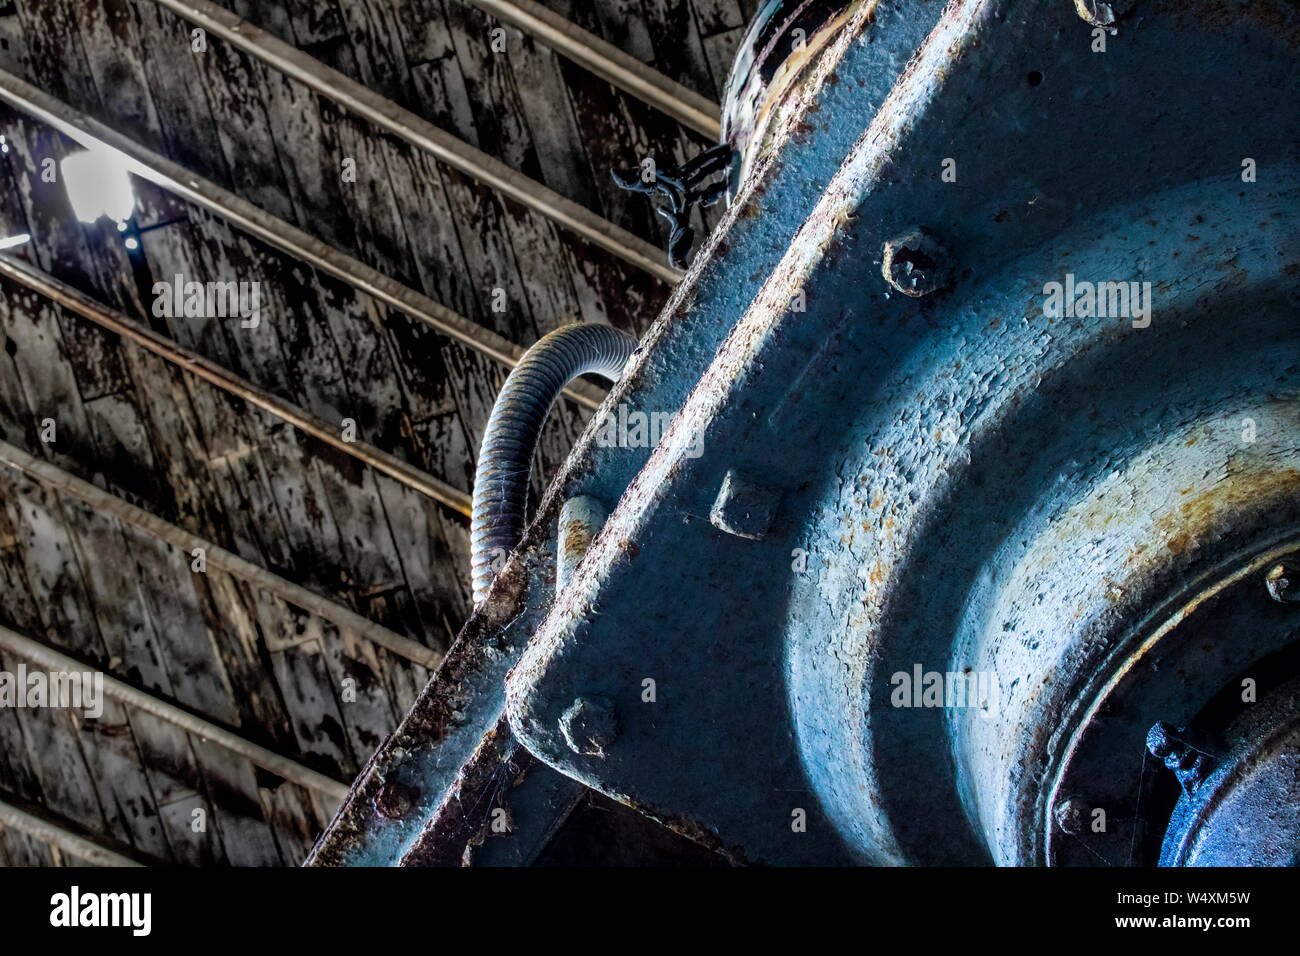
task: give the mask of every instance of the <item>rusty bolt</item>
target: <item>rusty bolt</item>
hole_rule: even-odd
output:
[[[382,816],[390,820],[397,820],[407,815],[415,805],[419,796],[419,791],[413,787],[396,781],[386,781],[375,796],[374,805],[377,812]]]
[[[1134,0],[1074,0],[1075,9],[1079,16],[1086,22],[1095,27],[1099,26],[1111,29],[1114,23],[1132,7]]]
[[[1089,812],[1086,802],[1077,797],[1070,797],[1057,803],[1054,810],[1054,818],[1060,830],[1069,835],[1078,835],[1084,831],[1086,818]]]
[[[729,470],[724,477],[722,485],[710,513],[710,522],[718,529],[737,536],[757,540],[762,539],[772,525],[780,498],[779,492],[743,477],[733,470]]]
[[[618,735],[620,727],[618,717],[612,703],[602,697],[577,697],[570,706],[564,711],[559,720],[560,729],[569,747],[577,754],[603,757]]]
[[[1300,568],[1292,564],[1277,564],[1269,570],[1266,576],[1266,586],[1271,597],[1280,603],[1291,604],[1300,603]]]
[[[882,250],[882,274],[893,288],[911,297],[921,297],[947,285],[949,280],[948,253],[934,238],[920,228],[913,227],[885,243]]]

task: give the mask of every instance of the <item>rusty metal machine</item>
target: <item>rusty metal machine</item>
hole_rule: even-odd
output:
[[[741,864],[1294,865],[1300,842],[1300,8],[1286,0],[771,0],[753,24],[732,69],[722,148],[697,169],[729,175],[725,221],[695,249],[689,274],[616,383],[421,699],[373,759],[311,857],[314,864],[530,863],[589,787]],[[688,203],[719,192],[681,188],[674,256],[685,255]]]

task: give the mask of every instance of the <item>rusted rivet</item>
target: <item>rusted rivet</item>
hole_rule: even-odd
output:
[[[620,728],[617,714],[612,703],[602,697],[577,697],[559,718],[560,729],[568,745],[576,754],[604,757],[608,749],[617,738]]]
[[[395,781],[388,781],[383,784],[374,799],[375,810],[382,816],[391,820],[398,820],[407,815],[415,805],[419,796],[419,791],[414,787]]]
[[[1084,832],[1086,818],[1089,812],[1085,801],[1077,797],[1069,797],[1057,803],[1054,809],[1054,818],[1059,829],[1069,835],[1078,835]]]
[[[930,235],[918,227],[914,227],[883,243],[881,273],[893,288],[911,297],[921,297],[947,285],[949,280],[948,252]]]
[[[1266,585],[1268,592],[1273,599],[1279,603],[1292,604],[1300,603],[1300,568],[1293,565],[1279,563],[1271,568],[1266,575]]]

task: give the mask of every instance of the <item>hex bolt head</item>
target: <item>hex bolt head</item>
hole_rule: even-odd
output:
[[[882,250],[882,275],[894,289],[910,297],[919,298],[946,286],[950,280],[950,258],[946,249],[920,227],[914,227],[884,243]]]
[[[382,816],[390,820],[399,820],[408,814],[418,801],[419,791],[414,787],[395,781],[385,781],[374,797],[375,810]]]
[[[581,755],[605,757],[609,748],[618,737],[620,725],[617,713],[612,703],[604,698],[582,696],[575,699],[571,705],[564,711],[559,720],[560,729],[570,749]]]
[[[710,514],[710,523],[720,530],[737,536],[754,540],[761,540],[770,528],[780,501],[780,492],[748,479],[731,469],[726,474]]]
[[[1293,564],[1277,564],[1268,571],[1265,580],[1268,592],[1275,601],[1286,604],[1300,604],[1300,567]]]
[[[1069,835],[1078,835],[1084,832],[1089,811],[1085,801],[1077,797],[1069,797],[1057,803],[1054,809],[1054,818],[1059,829]]]

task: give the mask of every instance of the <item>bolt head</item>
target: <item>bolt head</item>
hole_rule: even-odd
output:
[[[1089,811],[1084,801],[1077,797],[1069,797],[1057,803],[1054,809],[1054,818],[1059,829],[1069,835],[1079,835],[1084,831]]]
[[[1081,18],[1093,26],[1107,27],[1114,23],[1116,16],[1113,4],[1102,0],[1075,0],[1076,11]]]
[[[1132,10],[1136,0],[1074,0],[1075,9],[1080,18],[1092,26],[1106,28],[1112,35],[1118,32],[1114,25]]]
[[[910,297],[920,298],[950,284],[949,253],[930,235],[918,227],[914,227],[884,243],[882,250],[882,275],[894,289]]]
[[[374,797],[375,810],[382,816],[390,820],[397,820],[403,818],[412,810],[419,798],[419,791],[414,787],[395,781],[385,781]]]
[[[609,748],[618,737],[620,726],[618,716],[612,703],[604,698],[583,696],[576,698],[559,719],[560,730],[571,750],[580,755],[605,757]]]
[[[1268,592],[1272,598],[1280,603],[1291,604],[1300,603],[1300,566],[1292,564],[1277,564],[1268,571],[1265,580]]]
[[[770,528],[775,517],[780,498],[779,492],[745,478],[733,470],[728,470],[710,513],[710,522],[718,529],[737,536],[755,540],[761,540]]]

